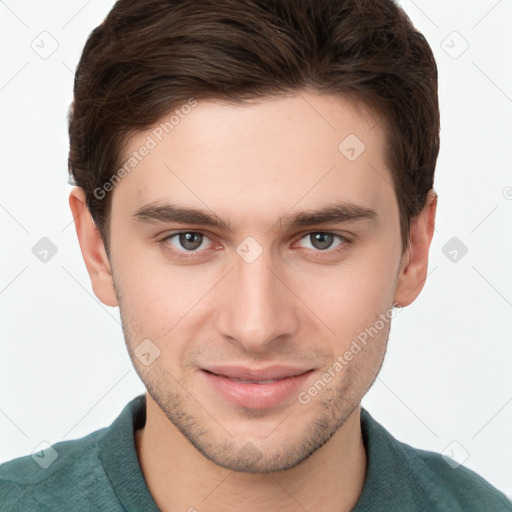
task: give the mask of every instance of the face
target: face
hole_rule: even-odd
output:
[[[399,213],[391,176],[384,159],[384,138],[376,118],[344,99],[307,93],[238,105],[201,101],[167,133],[158,125],[133,137],[126,150],[126,160],[143,146],[154,146],[116,186],[112,197],[110,263],[126,341],[134,365],[150,395],[175,427],[205,456],[219,465],[238,471],[265,472],[293,468],[332,437],[356,409],[378,374],[385,353],[397,282],[402,265]]]

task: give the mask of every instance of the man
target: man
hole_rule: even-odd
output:
[[[439,454],[415,449],[394,439],[360,404],[382,366],[394,309],[412,304],[425,283],[437,201],[432,182],[440,143],[436,64],[427,42],[392,0],[215,0],[120,0],[87,42],[76,73],[73,103],[69,120],[70,147],[69,168],[76,184],[69,198],[79,242],[95,294],[105,305],[119,306],[127,349],[148,393],[131,401],[112,425],[78,440],[54,444],[55,461],[45,469],[26,456],[0,467],[2,510],[270,511],[511,510],[506,497],[466,467],[451,468]]]

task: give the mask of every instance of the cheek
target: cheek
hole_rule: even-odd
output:
[[[351,344],[351,341],[367,328],[371,328],[379,318],[381,314],[391,315],[392,309],[395,285],[395,278],[399,263],[399,257],[395,251],[389,250],[375,250],[349,260],[338,267],[333,266],[328,270],[318,274],[314,280],[303,280],[305,296],[309,298],[307,302],[310,307],[335,333],[333,342],[338,352]],[[377,339],[386,338],[386,329],[381,328]],[[311,282],[315,283],[314,287]]]
[[[190,321],[201,311],[201,302],[206,298],[214,280],[211,270],[202,269],[198,266],[179,266],[170,264],[154,250],[150,251],[146,248],[135,249],[117,245],[115,254],[113,249],[115,286],[119,297],[119,307],[132,335],[132,343],[136,343],[137,339],[149,338],[157,342],[176,338],[175,334],[189,328]]]

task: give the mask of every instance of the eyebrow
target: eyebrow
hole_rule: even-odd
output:
[[[138,209],[131,215],[133,219],[142,223],[175,223],[206,226],[218,228],[227,231],[231,231],[230,224],[213,213],[194,208],[187,208],[172,204],[151,203]],[[342,202],[331,204],[317,210],[307,210],[291,215],[286,215],[279,218],[278,223],[290,229],[298,228],[320,224],[339,223],[377,218],[378,214],[375,210],[364,205]]]

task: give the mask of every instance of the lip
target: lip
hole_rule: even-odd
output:
[[[275,366],[263,368],[251,368],[236,366],[217,366],[202,369],[202,373],[210,386],[218,392],[223,398],[236,405],[247,408],[262,409],[269,408],[277,405],[296,392],[303,384],[312,372],[312,368],[302,368],[286,366]]]

